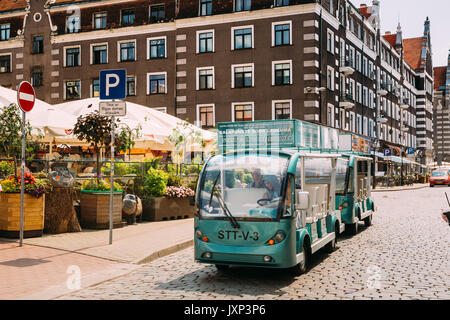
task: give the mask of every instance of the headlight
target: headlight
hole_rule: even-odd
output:
[[[284,240],[285,239],[285,235],[284,232],[278,232],[275,236],[274,238],[277,243],[278,243]]]
[[[203,235],[201,231],[199,230],[197,230],[196,233],[195,232],[197,238],[201,239]]]

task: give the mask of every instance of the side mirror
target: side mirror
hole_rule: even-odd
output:
[[[310,203],[309,196],[309,192],[301,191],[297,191],[296,204],[296,209],[299,210],[307,210],[309,207],[309,201]]]

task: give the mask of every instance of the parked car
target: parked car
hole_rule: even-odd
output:
[[[430,185],[430,187],[434,187],[436,185],[448,185],[450,188],[450,172],[446,170],[436,170],[432,172],[429,183]]]

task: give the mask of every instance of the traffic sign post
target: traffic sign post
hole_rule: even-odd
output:
[[[21,164],[21,188],[20,221],[20,229],[19,233],[20,235],[19,246],[22,247],[23,245],[24,221],[24,193],[25,185],[24,187],[25,156],[25,142],[26,136],[25,127],[26,117],[26,113],[32,110],[34,106],[35,102],[35,92],[32,86],[29,82],[24,81],[19,84],[17,91],[17,95],[18,104],[22,111],[22,144],[21,157],[22,155]]]
[[[104,70],[100,71],[100,100],[113,100],[111,101],[101,101],[99,107],[100,115],[105,116],[111,116],[111,139],[110,180],[110,194],[109,217],[109,244],[112,244],[113,233],[113,221],[114,189],[114,160],[115,156],[114,152],[115,134],[114,132],[115,128],[115,116],[126,116],[126,105],[125,101],[114,101],[116,100],[125,99],[126,95],[126,69],[118,69],[116,70]]]

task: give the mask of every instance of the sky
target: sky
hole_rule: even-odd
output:
[[[403,39],[419,37],[423,35],[425,19],[428,15],[430,21],[433,67],[446,66],[450,47],[450,0],[379,0],[381,11],[381,30],[383,35],[387,30],[395,34],[399,20],[402,28],[403,35]],[[359,8],[360,4],[364,3],[371,7],[372,0],[350,0],[355,6]]]

